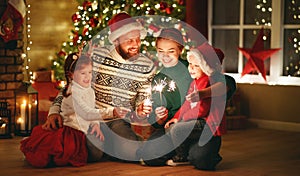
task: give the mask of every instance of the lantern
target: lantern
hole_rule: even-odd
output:
[[[7,107],[7,102],[0,102],[0,137],[1,139],[5,138],[9,138],[13,137],[11,135],[11,112]]]
[[[27,83],[24,83],[19,89],[15,91],[15,135],[23,136],[27,136],[31,134],[31,129],[38,124],[38,92],[33,88],[31,84]]]

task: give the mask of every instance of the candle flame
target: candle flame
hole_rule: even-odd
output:
[[[20,116],[17,120],[17,123],[21,124],[25,122],[24,121]]]

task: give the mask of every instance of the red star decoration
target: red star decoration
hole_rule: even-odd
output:
[[[265,50],[264,47],[263,38],[264,34],[264,30],[262,27],[261,29],[254,44],[252,48],[238,48],[242,53],[248,60],[244,68],[241,76],[245,76],[244,75],[254,71],[260,72],[265,81],[266,79],[266,74],[264,65],[264,61],[270,57],[273,54],[279,50],[280,50],[280,48],[272,49]]]

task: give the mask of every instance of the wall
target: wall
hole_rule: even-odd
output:
[[[35,71],[40,68],[46,68],[50,69],[52,64],[51,59],[55,57],[55,53],[59,51],[61,44],[65,41],[67,41],[70,33],[73,28],[73,24],[71,16],[77,11],[78,4],[76,0],[46,0],[42,2],[34,0],[27,0],[27,3],[31,5],[30,9],[31,11],[30,15],[31,19],[29,22],[31,26],[31,39],[33,43],[31,46],[31,51],[29,52],[29,56],[32,60],[29,66],[32,71]]]
[[[18,32],[18,39],[5,42],[0,36],[0,101],[3,102],[7,102],[9,105],[9,109],[11,109],[13,114],[15,90],[19,88],[22,84],[23,78],[24,78],[22,65],[24,61],[21,57],[21,55],[23,52],[23,44],[22,40],[23,40],[22,26],[21,26]],[[2,0],[4,1],[0,1],[0,15],[1,17],[4,13],[7,7],[7,0]]]
[[[300,90],[300,86],[288,86],[278,85],[274,86],[261,84],[238,84],[238,91],[240,95],[241,103],[241,113],[246,116],[252,121],[261,125],[265,126],[269,128],[294,128],[292,129],[285,129],[288,130],[293,130],[300,131],[300,108],[299,104]],[[293,129],[297,127],[299,129]]]

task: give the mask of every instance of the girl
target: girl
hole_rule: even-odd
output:
[[[101,130],[99,121],[102,119],[102,116],[108,113],[120,115],[125,115],[120,113],[119,114],[119,109],[95,109],[95,96],[94,91],[91,87],[92,73],[92,61],[86,56],[81,56],[79,59],[77,53],[72,53],[66,59],[64,67],[67,84],[63,91],[63,97],[62,101],[61,114],[63,118],[63,128],[53,131],[43,130],[42,126],[38,126],[33,129],[31,136],[21,141],[21,150],[30,164],[36,167],[45,167],[51,165],[62,166],[67,165],[78,166],[82,166],[87,163],[88,155],[90,161],[99,160],[103,154],[102,150],[104,138]]]

